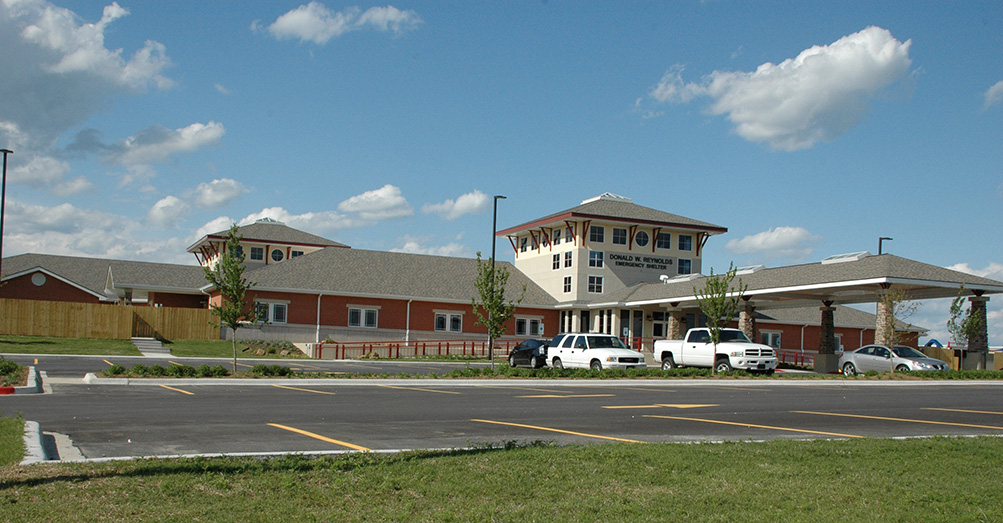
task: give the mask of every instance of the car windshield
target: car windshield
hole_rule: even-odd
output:
[[[902,346],[896,346],[893,350],[894,354],[899,357],[906,358],[926,358],[925,354],[924,354],[917,350],[910,347]]]
[[[626,346],[618,338],[610,336],[588,336],[588,344],[589,348],[621,348],[626,349]]]
[[[751,343],[751,342],[744,332],[735,330],[722,330],[720,333],[720,338],[721,342],[732,342]]]

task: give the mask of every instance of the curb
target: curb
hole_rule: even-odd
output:
[[[909,386],[994,386],[1003,387],[1003,380],[933,380],[869,381],[853,379],[795,379],[786,380],[764,379],[692,379],[686,378],[641,380],[619,379],[523,379],[513,378],[497,379],[409,378],[399,379],[361,378],[357,379],[341,378],[272,378],[250,379],[218,378],[99,378],[93,373],[87,373],[82,382],[89,385],[135,386],[248,386],[297,385],[354,387],[377,386],[411,386],[474,387],[489,385],[493,387],[524,387],[530,384],[536,387],[619,387],[627,384],[631,387],[672,387],[695,386],[747,387],[751,385],[763,386],[814,387]]]
[[[0,395],[25,394],[30,394],[43,393],[44,391],[41,373],[36,372],[35,366],[29,366],[28,369],[27,385],[23,386],[0,387]]]
[[[24,425],[24,434],[25,456],[20,465],[29,465],[50,460],[50,458],[46,453],[42,444],[42,432],[39,423],[25,420]]]

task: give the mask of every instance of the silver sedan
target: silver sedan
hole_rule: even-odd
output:
[[[919,351],[908,346],[896,346],[891,349],[882,345],[868,345],[844,354],[839,358],[839,366],[844,375],[850,376],[871,371],[883,372],[892,370],[899,371],[921,371],[950,370],[949,365],[943,361],[928,357]]]

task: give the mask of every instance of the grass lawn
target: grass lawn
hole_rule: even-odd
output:
[[[997,488],[1003,438],[987,438],[879,439],[823,441],[778,440],[755,443],[697,444],[602,444],[566,447],[539,445],[452,452],[416,452],[388,455],[357,453],[338,457],[220,458],[15,466],[0,468],[0,504],[5,518],[13,521],[76,520],[261,521],[265,520],[382,521],[901,521],[998,521],[1003,519],[1003,489]]]
[[[7,471],[11,466],[19,463],[24,457],[25,448],[23,443],[24,429],[24,420],[20,416],[16,417],[0,417],[0,472],[3,472],[0,477],[5,477]]]
[[[107,355],[140,356],[141,354],[135,346],[128,340],[71,338],[2,335],[0,339],[0,353],[56,354],[83,355]]]

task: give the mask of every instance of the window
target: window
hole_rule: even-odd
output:
[[[231,253],[233,257],[234,258],[238,260],[243,260],[244,256],[244,254],[243,247],[238,245],[235,250]]]
[[[596,243],[604,243],[604,228],[605,227],[601,226],[594,225],[590,227],[590,241]]]
[[[768,345],[777,349],[781,348],[781,343],[782,333],[775,331],[760,331],[761,339],[761,344]]]
[[[250,252],[250,259],[254,261],[263,261],[264,257],[264,247],[251,247]]]
[[[520,240],[520,252],[526,252],[527,250],[528,237],[522,237]]]
[[[352,327],[377,328],[378,323],[378,309],[372,308],[350,307],[349,310],[349,320],[348,325]]]
[[[549,237],[542,231],[541,230],[540,237],[541,243],[543,247],[548,247],[549,245]]]
[[[462,314],[453,312],[437,312],[435,315],[435,330],[442,332],[462,332]]]
[[[266,322],[276,324],[285,324],[287,321],[287,312],[288,306],[286,302],[255,302],[255,308]]]
[[[568,268],[572,267],[573,254],[571,251],[567,251],[564,255],[564,268]]]
[[[282,261],[284,257],[284,254],[281,249],[275,249],[271,251],[270,256],[273,261],[278,262]]]
[[[656,248],[665,249],[671,249],[671,233],[658,233],[656,237],[656,242],[655,244]]]
[[[638,231],[635,235],[635,243],[640,247],[646,246],[649,242],[650,238],[647,232],[643,231]]]
[[[588,276],[588,293],[595,293],[599,294],[603,292],[603,276]]]
[[[552,266],[553,270],[556,270],[560,269],[561,264],[560,255],[561,254],[553,254],[552,259]]]
[[[678,261],[678,274],[691,274],[692,270],[691,267],[691,260],[687,259],[680,258]]]
[[[572,291],[572,277],[570,276],[565,276],[563,282],[563,292],[566,293],[571,293]]]
[[[566,243],[570,243],[574,240],[574,236],[571,228],[567,227],[565,230],[565,236],[564,240]]]
[[[618,228],[614,227],[612,230],[612,243],[616,245],[627,245],[627,229],[623,228]]]
[[[542,321],[538,318],[516,318],[516,335],[525,336],[543,336],[543,330]]]
[[[552,243],[556,246],[561,244],[561,239],[563,232],[560,228],[551,230]]]
[[[692,239],[693,239],[691,235],[679,235],[679,250],[684,251],[692,251]]]
[[[295,258],[304,254],[304,251],[298,250],[292,250],[290,254],[290,258]]]
[[[594,267],[599,268],[603,267],[603,251],[589,251],[589,267]]]

